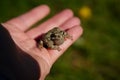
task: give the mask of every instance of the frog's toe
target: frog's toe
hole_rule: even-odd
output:
[[[60,51],[61,51],[61,48],[59,46],[57,50]]]

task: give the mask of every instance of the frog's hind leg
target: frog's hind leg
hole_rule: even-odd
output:
[[[65,39],[69,39],[73,40],[73,37],[67,33],[66,34]]]
[[[51,48],[55,50],[61,51],[61,48],[59,46],[53,45],[55,46]]]

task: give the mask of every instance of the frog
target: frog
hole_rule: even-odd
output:
[[[61,49],[59,46],[63,44],[65,40],[66,42],[66,39],[69,39],[74,40],[71,38],[73,37],[69,35],[66,31],[62,30],[58,27],[54,27],[54,28],[50,30],[42,36],[42,37],[39,41],[39,48],[42,48],[43,47],[51,49],[60,51]]]

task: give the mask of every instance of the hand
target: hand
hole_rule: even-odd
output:
[[[33,57],[38,63],[40,67],[41,73],[41,75],[40,80],[43,80],[49,72],[51,67],[53,64],[64,52],[75,40],[79,38],[79,37],[82,33],[82,28],[80,26],[80,21],[77,17],[73,16],[73,12],[72,11],[68,9],[64,10],[61,12],[57,14],[48,20],[39,25],[34,28],[30,29],[31,26],[37,22],[42,19],[50,12],[49,7],[45,5],[41,5],[22,15],[12,19],[2,24],[9,32],[12,38],[18,47],[24,51],[29,55]],[[49,30],[57,26],[64,30],[69,29],[68,32],[73,38],[73,40],[71,40],[67,39],[60,47],[62,49],[61,51],[53,50],[49,50],[45,48],[40,49],[35,45],[37,44],[35,40],[36,38],[42,34],[47,32]]]

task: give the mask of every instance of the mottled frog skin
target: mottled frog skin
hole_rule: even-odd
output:
[[[52,29],[43,35],[42,39],[39,41],[39,47],[42,48],[40,47],[45,47],[51,49],[60,51],[61,49],[59,46],[64,43],[64,42],[66,39],[67,38],[72,40],[72,36],[71,36],[66,32],[57,27],[56,27]]]

